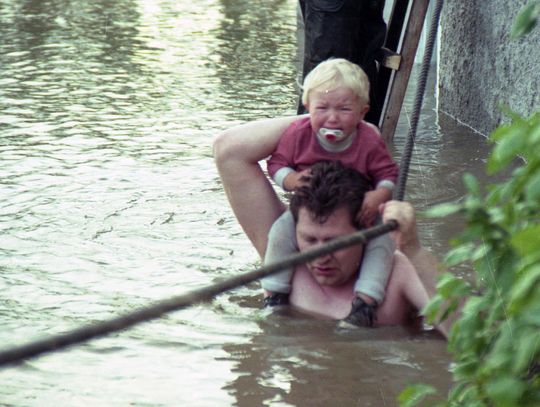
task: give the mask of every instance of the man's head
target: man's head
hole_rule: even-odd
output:
[[[299,250],[304,251],[338,237],[353,233],[359,229],[354,217],[362,205],[365,192],[370,188],[366,179],[354,169],[344,167],[339,161],[316,163],[311,169],[311,177],[308,185],[297,189],[290,201],[290,208],[296,224],[296,236]],[[308,270],[316,281],[321,285],[338,286],[348,282],[356,276],[362,256],[363,245],[355,245],[320,257],[307,263]]]
[[[365,177],[353,168],[345,167],[340,161],[320,161],[311,167],[311,173],[308,184],[296,190],[291,199],[290,204],[290,208],[296,223],[298,220],[299,209],[303,207],[307,209],[319,223],[324,223],[328,217],[340,207],[346,207],[350,217],[350,222],[352,226],[358,228],[361,226],[356,223],[355,218],[362,205],[365,193],[370,189],[369,183]]]

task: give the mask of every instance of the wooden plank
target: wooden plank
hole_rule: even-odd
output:
[[[414,0],[412,4],[408,19],[406,25],[402,43],[398,52],[402,58],[399,70],[395,72],[389,84],[385,101],[379,123],[379,125],[383,139],[387,142],[393,140],[394,133],[396,128],[404,99],[411,71],[413,66],[416,53],[425,18],[429,4],[429,0]]]

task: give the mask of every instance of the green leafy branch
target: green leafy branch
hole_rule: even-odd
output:
[[[437,293],[424,312],[433,323],[440,322],[459,309],[459,317],[453,325],[449,337],[449,348],[454,360],[454,385],[448,397],[448,405],[509,406],[540,406],[540,377],[533,373],[540,361],[540,120],[540,112],[526,120],[510,112],[512,123],[498,128],[491,136],[492,142],[497,142],[488,159],[487,169],[490,174],[504,170],[511,164],[516,165],[508,181],[488,187],[486,192],[482,191],[475,177],[467,173],[463,178],[468,194],[462,203],[441,205],[430,210],[430,216],[445,216],[451,213],[459,213],[466,219],[467,229],[453,241],[453,249],[446,255],[445,262],[448,267],[464,263],[471,264],[476,272],[471,282],[450,273],[443,274],[438,283]]]
[[[445,264],[449,267],[465,263],[474,269],[473,279],[465,279],[448,272],[443,274],[438,282],[437,292],[424,311],[431,323],[437,323],[457,314],[457,318],[450,331],[448,346],[453,356],[453,386],[443,400],[434,398],[437,392],[433,387],[421,384],[409,387],[397,398],[402,406],[426,405],[437,406],[540,406],[540,111],[527,118],[523,118],[506,108],[505,112],[512,122],[501,126],[492,133],[490,139],[494,144],[486,168],[488,175],[511,170],[511,175],[506,182],[482,188],[472,174],[463,175],[467,193],[463,202],[440,205],[430,210],[430,215],[440,217],[458,213],[466,220],[466,230],[451,242],[453,247],[445,258]],[[540,0],[533,0],[522,9],[513,26],[511,36],[517,39],[534,29],[540,14]]]

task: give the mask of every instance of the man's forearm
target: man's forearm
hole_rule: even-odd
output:
[[[433,254],[418,243],[414,244],[414,243],[401,248],[403,252],[409,259],[416,269],[420,279],[424,285],[430,297],[434,295],[436,291],[436,283],[439,265],[437,260]]]
[[[439,269],[439,264],[436,258],[430,251],[423,247],[419,244],[407,246],[403,252],[415,267],[418,275],[426,290],[431,299],[436,293],[437,278]],[[447,339],[449,334],[451,326],[458,314],[454,314],[441,323],[437,325],[437,328]]]

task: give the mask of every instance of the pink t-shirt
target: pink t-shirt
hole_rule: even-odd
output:
[[[296,171],[301,171],[322,160],[339,160],[346,166],[355,169],[368,178],[371,185],[375,188],[380,181],[387,180],[395,183],[399,172],[397,164],[393,161],[376,127],[364,121],[359,123],[354,139],[348,148],[340,152],[329,152],[322,147],[312,129],[309,117],[294,121],[285,131],[281,137],[277,148],[267,162],[269,175],[273,178],[276,172],[282,168],[289,167]]]

